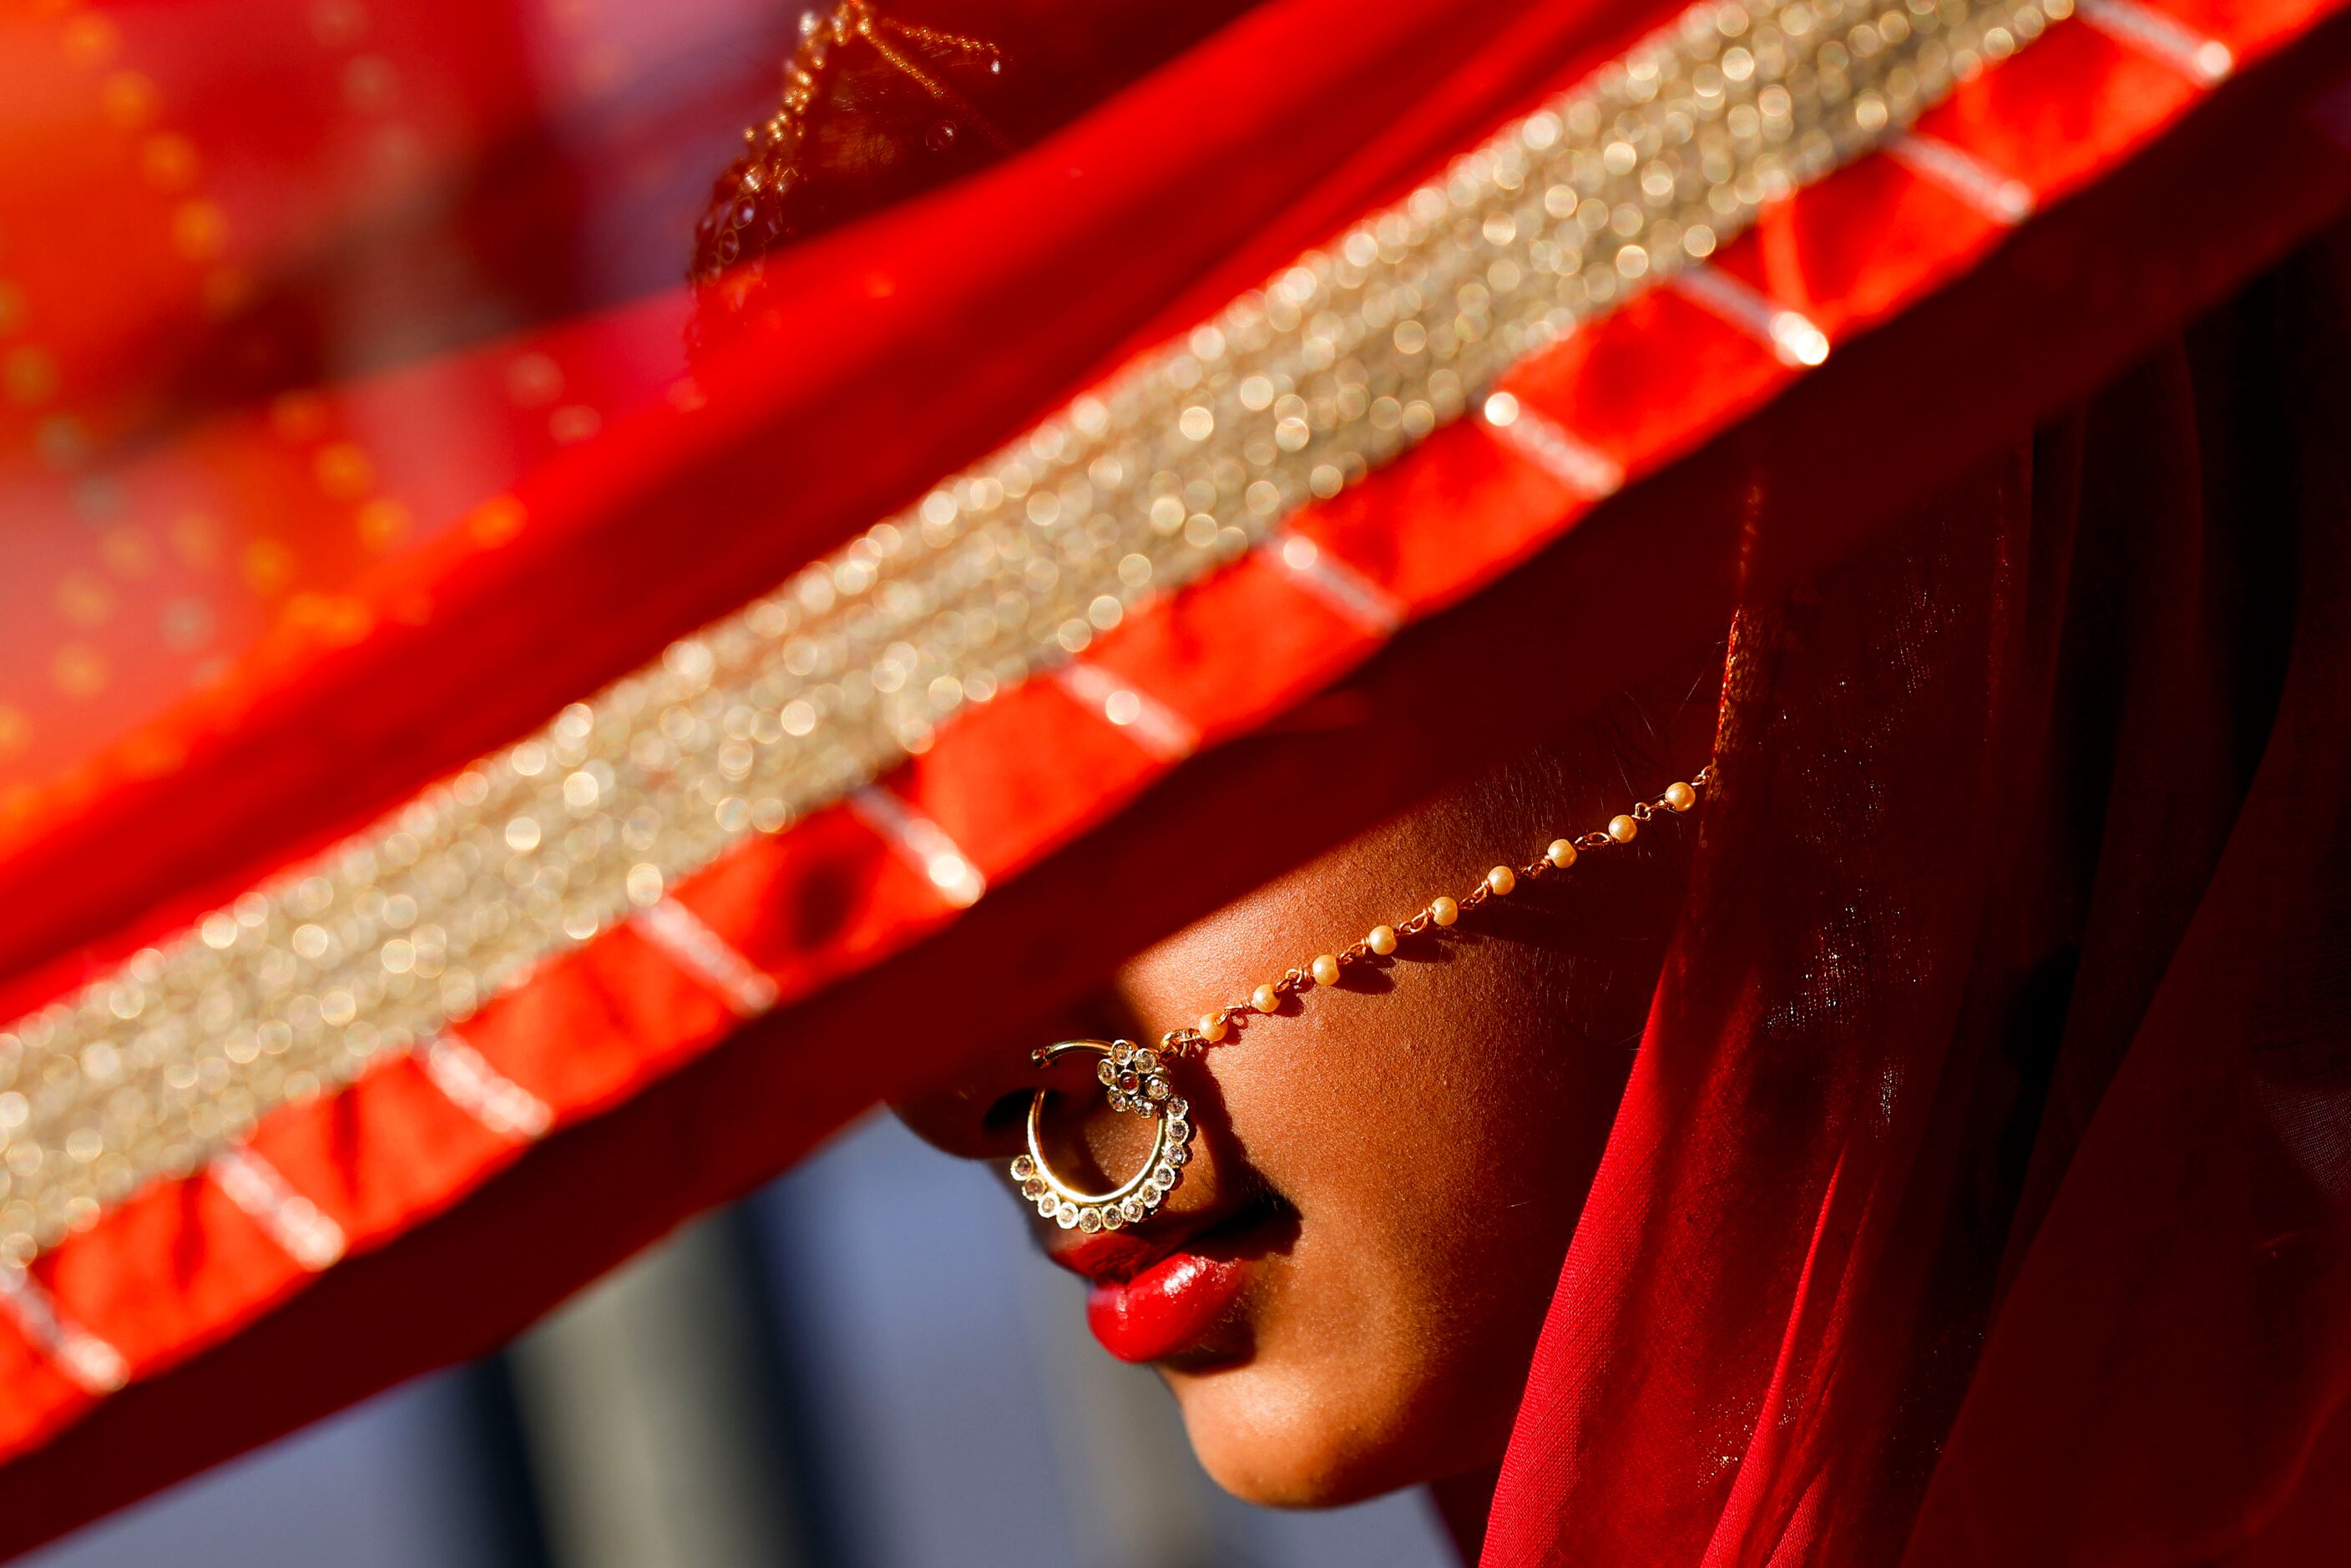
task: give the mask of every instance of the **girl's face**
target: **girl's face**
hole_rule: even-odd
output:
[[[1195,1157],[1163,1211],[1136,1227],[1097,1236],[1038,1222],[1048,1255],[1089,1280],[1089,1322],[1112,1354],[1156,1365],[1177,1397],[1200,1460],[1219,1482],[1244,1499],[1276,1505],[1340,1504],[1410,1484],[1488,1474],[1500,1460],[1542,1320],[1623,1087],[1680,896],[1697,819],[1660,816],[1630,848],[1597,852],[1373,961],[1173,1070],[1176,1092],[1190,1101]],[[1697,768],[1711,734],[1710,692],[1638,738],[1646,761],[1582,778],[1542,755],[1352,841],[1166,939],[1126,964],[1075,1033],[1155,1041],[1160,1033],[1422,907],[1437,893],[1466,894],[1494,863],[1525,864],[1553,838],[1583,831]],[[998,1062],[900,1111],[915,1131],[951,1150],[999,1164],[1020,1152],[1030,1091],[1050,1083],[1047,1151],[1062,1175],[1098,1190],[1140,1167],[1152,1133],[1143,1119],[1112,1111],[1092,1077],[1097,1058],[1075,1054],[1044,1078],[1022,1058]]]

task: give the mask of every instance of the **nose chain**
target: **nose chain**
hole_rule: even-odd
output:
[[[1205,1013],[1194,1025],[1168,1031],[1160,1040],[1161,1055],[1189,1056],[1227,1040],[1251,1018],[1274,1014],[1287,998],[1337,984],[1348,969],[1395,953],[1402,940],[1456,925],[1461,915],[1513,894],[1521,883],[1553,877],[1573,867],[1585,853],[1631,843],[1643,827],[1662,812],[1674,816],[1694,809],[1711,779],[1711,764],[1686,781],[1671,784],[1655,799],[1637,803],[1600,829],[1552,841],[1540,857],[1522,866],[1497,865],[1477,885],[1458,897],[1441,894],[1398,925],[1378,925],[1353,945],[1335,952],[1326,952],[1257,987],[1244,1001]]]
[[[1175,1092],[1172,1064],[1231,1039],[1252,1019],[1275,1014],[1286,999],[1339,983],[1350,968],[1395,954],[1403,941],[1455,925],[1464,914],[1515,893],[1522,882],[1554,878],[1574,867],[1585,854],[1628,844],[1659,814],[1678,815],[1695,809],[1713,779],[1710,763],[1687,781],[1672,783],[1655,799],[1638,802],[1600,829],[1552,841],[1539,858],[1522,866],[1495,865],[1478,884],[1461,895],[1439,894],[1396,925],[1380,924],[1344,949],[1323,953],[1253,988],[1247,1000],[1208,1011],[1189,1026],[1168,1030],[1155,1048],[1123,1040],[1066,1040],[1031,1052],[1040,1069],[1073,1053],[1098,1056],[1097,1075],[1114,1111],[1144,1116],[1155,1124],[1153,1149],[1140,1171],[1107,1192],[1090,1192],[1070,1184],[1050,1169],[1041,1146],[1041,1124],[1048,1092],[1040,1086],[1032,1096],[1027,1121],[1027,1152],[1011,1161],[1008,1174],[1026,1197],[1062,1228],[1094,1232],[1139,1222],[1158,1207],[1176,1188],[1189,1160],[1193,1128],[1188,1103]]]

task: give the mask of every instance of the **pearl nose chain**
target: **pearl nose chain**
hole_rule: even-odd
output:
[[[1041,1086],[1033,1092],[1027,1119],[1027,1151],[1010,1162],[1008,1174],[1024,1197],[1061,1227],[1095,1233],[1141,1222],[1175,1191],[1190,1159],[1194,1131],[1188,1102],[1175,1092],[1174,1064],[1236,1037],[1251,1018],[1273,1015],[1287,998],[1337,984],[1351,967],[1395,954],[1403,941],[1455,925],[1463,914],[1512,894],[1522,883],[1555,877],[1573,868],[1586,853],[1629,844],[1659,813],[1677,816],[1695,809],[1713,779],[1710,763],[1687,781],[1673,783],[1654,799],[1638,802],[1600,829],[1552,841],[1540,857],[1522,866],[1495,865],[1478,884],[1461,895],[1440,894],[1395,925],[1381,924],[1344,949],[1323,953],[1253,988],[1247,999],[1204,1013],[1194,1024],[1169,1030],[1152,1047],[1127,1040],[1065,1040],[1034,1051],[1031,1060],[1042,1070],[1072,1054],[1097,1056],[1097,1076],[1114,1111],[1145,1117],[1155,1125],[1152,1151],[1140,1170],[1105,1193],[1077,1186],[1051,1170],[1042,1147],[1042,1122],[1049,1092]]]

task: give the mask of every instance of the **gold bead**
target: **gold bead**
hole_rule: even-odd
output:
[[[1271,984],[1260,984],[1251,994],[1250,1004],[1259,1013],[1270,1014],[1275,1011],[1280,1002],[1280,994]]]
[[[1432,901],[1428,908],[1430,917],[1434,924],[1441,927],[1449,927],[1458,920],[1459,910],[1458,903],[1451,896],[1440,895]]]
[[[1366,946],[1374,955],[1385,956],[1394,954],[1397,945],[1397,934],[1393,926],[1384,924],[1374,926],[1366,937]]]
[[[1667,809],[1677,813],[1687,810],[1696,803],[1697,796],[1693,788],[1686,782],[1675,782],[1664,791],[1662,799]]]
[[[1606,828],[1611,838],[1619,844],[1629,842],[1635,837],[1638,830],[1638,822],[1632,816],[1620,814],[1613,818]]]
[[[1310,972],[1316,984],[1322,986],[1334,985],[1340,977],[1341,967],[1335,955],[1324,954],[1315,956],[1310,967]]]
[[[1566,869],[1574,865],[1578,853],[1577,849],[1572,841],[1562,838],[1552,841],[1546,852],[1548,861],[1554,868]]]
[[[1227,1038],[1229,1029],[1228,1023],[1224,1014],[1219,1011],[1204,1014],[1199,1019],[1196,1027],[1201,1036],[1210,1043],[1220,1043]]]
[[[1517,880],[1515,872],[1510,867],[1499,864],[1487,873],[1486,883],[1495,895],[1508,895],[1514,891]]]

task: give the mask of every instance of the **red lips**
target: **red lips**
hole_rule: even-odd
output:
[[[1246,1281],[1246,1263],[1188,1249],[1204,1228],[1225,1230],[1205,1213],[1170,1235],[1149,1239],[1122,1231],[1072,1239],[1065,1232],[1049,1244],[1052,1260],[1090,1281],[1087,1306],[1089,1327],[1111,1355],[1126,1362],[1161,1361],[1200,1347],[1227,1318]]]
[[[1088,1233],[1063,1231],[1057,1235],[1049,1232],[1044,1246],[1053,1262],[1091,1281],[1126,1280],[1169,1253],[1193,1226],[1185,1230],[1147,1239],[1130,1231]]]
[[[1125,1281],[1097,1279],[1090,1287],[1087,1302],[1088,1325],[1100,1343],[1115,1358],[1134,1364],[1165,1359],[1201,1344],[1231,1309],[1245,1282],[1245,1264],[1177,1250]]]

